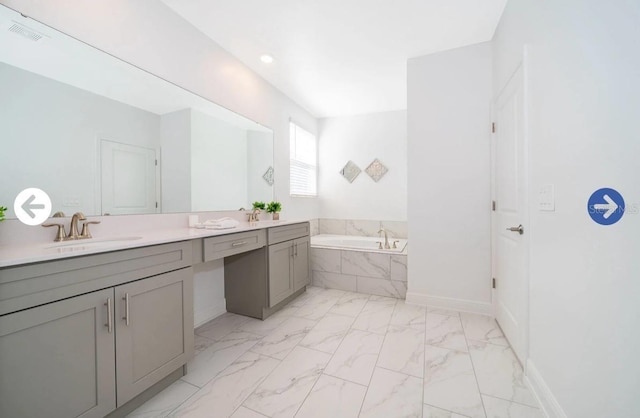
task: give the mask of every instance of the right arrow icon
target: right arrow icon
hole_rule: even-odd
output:
[[[614,189],[610,188],[601,188],[592,193],[588,201],[587,206],[588,214],[595,223],[606,226],[616,224],[623,216],[625,212],[625,203],[624,199],[620,193]]]
[[[597,210],[602,211],[607,210],[603,215],[603,219],[607,219],[620,207],[615,202],[608,194],[604,194],[603,199],[608,203],[604,204],[595,204],[594,207]]]

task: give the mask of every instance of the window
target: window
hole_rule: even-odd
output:
[[[316,137],[309,132],[291,122],[290,125],[290,196],[317,196],[317,152]]]

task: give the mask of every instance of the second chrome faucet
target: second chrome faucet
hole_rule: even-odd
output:
[[[56,235],[55,242],[71,240],[86,239],[92,238],[89,228],[89,224],[99,224],[101,221],[88,221],[82,212],[77,212],[72,216],[69,229],[69,235],[66,234],[65,228],[63,223],[57,223],[43,224],[42,227],[58,227]],[[83,223],[81,232],[78,232],[78,221],[84,221]],[[61,214],[57,217],[64,216],[65,215]]]

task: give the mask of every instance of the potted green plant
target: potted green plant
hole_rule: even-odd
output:
[[[257,201],[255,203],[254,201],[252,205],[253,209],[257,209],[264,210],[266,209],[266,205],[265,202]]]
[[[4,221],[5,219],[5,211],[9,210],[6,208],[8,207],[0,206],[0,222]]]
[[[281,211],[282,207],[281,203],[279,202],[272,201],[266,206],[266,210],[267,212],[272,214],[273,220],[279,220],[279,212]]]

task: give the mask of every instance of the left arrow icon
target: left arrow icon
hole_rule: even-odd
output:
[[[40,225],[48,219],[52,209],[52,203],[50,198],[47,193],[40,189],[36,188],[28,188],[21,191],[15,199],[14,202],[14,211],[18,219],[25,224],[31,226]]]
[[[23,204],[21,207],[33,220],[36,216],[36,215],[33,211],[33,209],[45,209],[45,205],[43,204],[37,204],[31,203],[36,199],[36,195],[31,195]]]

